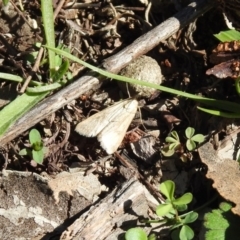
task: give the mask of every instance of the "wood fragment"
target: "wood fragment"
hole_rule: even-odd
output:
[[[144,186],[140,182],[133,179],[128,180],[120,188],[116,189],[98,204],[82,215],[62,234],[60,239],[76,240],[85,239],[97,240],[102,239],[119,239],[119,235],[124,234],[123,228],[127,229],[131,227],[125,224],[135,222],[136,225],[139,216],[147,217],[149,196]],[[148,233],[150,229],[145,229]]]

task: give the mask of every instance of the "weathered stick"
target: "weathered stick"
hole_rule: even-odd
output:
[[[123,225],[127,229],[131,227],[126,225],[133,222],[137,222],[138,217],[141,216],[148,218],[149,200],[153,199],[140,182],[133,179],[130,179],[123,184],[117,189],[110,194],[96,205],[92,207],[89,211],[81,215],[67,230],[63,232],[60,239],[70,239],[74,240],[81,239],[89,239],[93,240],[104,239],[119,239],[119,235],[124,235]],[[145,228],[146,231],[149,232],[150,228]]]
[[[127,47],[118,53],[104,61],[103,67],[110,72],[116,73],[134,59],[151,50],[161,42],[169,37],[180,29],[184,27],[209,10],[213,7],[213,1],[202,1],[200,2],[193,2],[181,11],[136,40]],[[37,123],[45,118],[50,114],[56,111],[89,90],[96,89],[100,86],[101,82],[98,78],[94,77],[90,73],[80,78],[55,94],[47,98],[14,123],[4,135],[0,137],[0,145],[2,146],[33,126]]]

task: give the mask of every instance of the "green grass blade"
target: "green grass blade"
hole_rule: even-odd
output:
[[[44,28],[45,36],[47,45],[53,47],[54,49],[55,45],[55,38],[54,25],[54,21],[53,10],[52,1],[46,0],[41,0],[41,4],[42,16]],[[55,52],[50,50],[48,50],[49,64],[49,68],[51,69],[55,69]]]
[[[228,31],[223,31],[217,34],[214,34],[214,35],[219,41],[224,42],[229,41],[240,40],[240,32],[236,30],[226,30]]]
[[[58,82],[51,84],[43,86],[33,87],[28,87],[26,90],[27,93],[37,93],[48,92],[59,88],[63,86],[66,82],[67,81],[60,81],[62,82]]]
[[[224,112],[217,110],[213,110],[200,107],[197,108],[202,111],[210,114],[212,115],[228,118],[240,118],[240,113],[232,113]]]
[[[130,83],[137,84],[148,87],[153,88],[166,92],[184,97],[203,103],[207,105],[222,109],[222,110],[231,111],[234,113],[236,113],[240,114],[240,104],[235,103],[227,101],[213,99],[201,97],[196,95],[184,92],[170,88],[155,84],[130,78],[123,76],[118,75],[111,73],[99,68],[87,63],[68,53],[60,49],[54,48],[52,48],[48,46],[45,46],[48,48],[54,51],[58,54],[63,56],[84,66],[108,78],[109,78]]]
[[[5,73],[1,73],[0,71],[0,77],[1,79],[13,81],[18,82],[22,82],[23,80],[24,79],[19,76],[11,74]]]
[[[0,136],[4,134],[10,125],[14,123],[17,119],[27,112],[37,103],[43,99],[49,93],[47,92],[36,95],[29,94],[25,93],[21,95],[14,100],[0,111],[0,120],[1,118],[0,125]]]

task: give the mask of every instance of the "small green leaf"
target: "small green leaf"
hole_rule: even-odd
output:
[[[232,206],[232,204],[228,202],[222,202],[219,204],[219,208],[224,212],[227,212],[231,210]]]
[[[139,228],[132,228],[128,230],[125,235],[125,239],[128,240],[148,240],[148,238],[146,233],[143,229]]]
[[[195,130],[195,129],[191,127],[189,127],[185,130],[185,134],[188,139],[192,138],[193,134],[194,136]]]
[[[180,141],[177,131],[176,133],[176,131],[172,131],[171,134],[176,140],[178,140],[179,143]]]
[[[181,228],[179,236],[181,240],[189,240],[193,239],[194,235],[194,232],[193,231],[189,226],[185,225],[183,226],[181,227],[183,228]]]
[[[166,137],[165,141],[171,143],[178,143],[180,142],[176,139],[170,136]]]
[[[156,214],[161,217],[166,215],[172,211],[173,209],[173,208],[172,204],[161,204],[157,207],[156,212]]]
[[[205,138],[205,136],[201,134],[197,134],[193,136],[192,139],[194,141],[200,143],[204,142]]]
[[[188,139],[186,143],[186,146],[189,151],[192,151],[196,148],[196,144],[192,139]]]
[[[240,40],[240,32],[236,30],[226,30],[228,31],[223,31],[217,34],[214,34],[214,35],[219,41],[224,42],[229,41]]]
[[[165,182],[161,183],[159,189],[161,193],[165,195],[168,200],[170,201],[174,200],[175,184],[173,181],[169,180],[166,180],[168,181],[163,181]]]
[[[168,145],[168,149],[170,150],[174,150],[174,149],[176,145],[176,143],[172,143]]]
[[[166,157],[170,157],[171,156],[175,153],[174,149],[169,149],[169,146],[168,146],[166,147],[165,147],[161,149],[161,153]]]
[[[43,150],[38,151],[32,150],[32,156],[34,161],[39,164],[42,164],[44,157],[44,155]]]
[[[28,155],[27,149],[25,148],[19,151],[19,155],[24,156],[24,155]]]
[[[38,130],[36,129],[32,129],[29,134],[29,140],[31,144],[33,144],[37,142],[41,142],[41,136]]]
[[[193,198],[193,195],[190,193],[185,193],[185,194],[178,198],[173,200],[174,201],[172,201],[174,205],[182,205],[187,204],[191,202]]]
[[[186,211],[188,207],[186,204],[182,204],[184,205],[175,205],[176,209],[180,212]]]
[[[170,150],[178,148],[179,144],[180,146],[179,142],[175,142],[177,143],[171,143],[169,146],[169,148]]]
[[[182,221],[184,224],[188,224],[193,222],[197,220],[198,216],[198,213],[194,212],[191,212],[188,214],[187,215]]]

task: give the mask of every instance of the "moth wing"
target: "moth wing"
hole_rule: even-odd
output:
[[[103,149],[109,154],[111,154],[115,152],[121,143],[125,135],[127,130],[135,115],[138,107],[138,102],[135,100],[131,100],[122,106],[122,107],[115,116],[108,124],[98,135],[97,137]]]
[[[128,98],[127,100],[121,101],[93,115],[88,118],[77,124],[75,131],[79,134],[88,137],[94,137],[98,135],[105,127],[109,125],[118,113],[128,101],[130,101]]]

